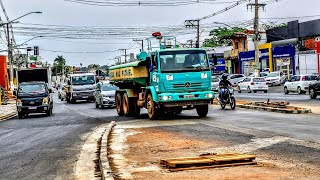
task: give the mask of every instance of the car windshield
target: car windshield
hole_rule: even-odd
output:
[[[267,77],[278,77],[279,75],[279,73],[269,73],[268,72]]]
[[[72,77],[72,81],[73,85],[84,85],[95,84],[95,80],[94,75],[86,75],[84,76],[76,76]]]
[[[110,85],[111,84],[104,84],[102,87],[102,91],[113,91],[118,90],[118,87]]]
[[[182,51],[170,51],[160,52],[160,63],[161,71],[164,72],[173,72],[178,71],[176,72],[187,71],[194,71],[209,70],[209,66],[207,58],[206,51],[202,50],[186,50]]]
[[[263,78],[253,78],[253,82],[265,82],[265,79]]]
[[[21,95],[23,95],[27,94],[32,95],[48,93],[46,88],[45,84],[27,84],[25,85],[20,85],[18,90],[18,94]]]
[[[213,77],[212,80],[212,82],[219,82],[221,80],[219,78],[215,77]]]

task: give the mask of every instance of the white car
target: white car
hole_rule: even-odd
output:
[[[253,91],[255,94],[258,91],[264,91],[262,92],[267,93],[268,91],[268,84],[267,86],[265,78],[261,77],[248,77],[238,83],[238,93],[241,93],[243,91],[248,91],[246,92],[251,93]]]
[[[219,86],[220,78],[217,76],[213,76],[212,79],[211,86],[211,90],[214,91],[219,91]]]
[[[238,84],[238,82],[246,78],[247,77],[243,74],[229,74],[227,79],[229,80],[231,84],[236,85]]]
[[[313,81],[317,81],[318,80],[318,76],[316,75],[295,75],[284,84],[284,93],[287,94],[290,92],[296,92],[299,94],[305,94],[309,89],[309,83],[310,85]]]
[[[109,81],[104,81],[97,83],[95,93],[94,92],[95,106],[97,108],[110,107],[114,107],[116,106],[115,99],[115,94],[117,89],[118,91],[118,87],[111,85]]]
[[[275,85],[279,85],[279,86],[284,83],[285,83],[286,79],[286,75],[285,77],[284,73],[280,72],[270,72],[272,73],[268,73],[266,77],[265,76],[267,84],[272,86]]]

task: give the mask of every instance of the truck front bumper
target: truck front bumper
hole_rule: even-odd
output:
[[[17,111],[21,113],[43,113],[47,112],[50,108],[49,105],[43,105],[39,106],[17,106]]]
[[[183,106],[198,105],[202,105],[210,103],[214,98],[214,92],[212,91],[203,91],[201,92],[179,93],[164,93],[158,94],[158,101],[156,101],[158,104],[166,107]]]

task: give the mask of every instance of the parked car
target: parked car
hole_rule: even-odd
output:
[[[31,113],[46,113],[47,117],[52,115],[53,105],[53,100],[51,95],[52,91],[45,82],[23,82],[18,85],[18,90],[14,93],[17,97],[16,103],[18,114],[18,116],[20,119],[24,117],[29,115]]]
[[[267,72],[260,72],[260,77],[265,77],[269,74]],[[249,76],[250,77],[254,77],[254,73],[250,73]]]
[[[311,99],[316,99],[319,94],[320,96],[320,78],[318,75],[317,81],[314,81],[309,84],[309,95]]]
[[[228,80],[229,80],[231,84],[237,85],[239,81],[240,81],[246,78],[247,77],[243,74],[231,74],[229,75],[228,76]]]
[[[115,107],[115,93],[117,89],[118,91],[118,87],[112,85],[107,81],[104,81],[97,83],[95,93],[94,92],[95,106],[96,108],[111,107]]]
[[[238,92],[241,93],[243,91],[248,91],[246,92],[251,93],[253,91],[255,94],[258,91],[264,91],[262,92],[267,93],[268,91],[268,84],[267,86],[265,78],[261,77],[248,77],[243,80],[241,80],[238,84]]]
[[[309,86],[313,81],[317,81],[318,80],[318,76],[316,75],[295,75],[287,81],[284,85],[284,92],[285,94],[289,94],[289,92],[296,92],[299,94],[304,94],[309,91]]]
[[[59,85],[58,94],[58,98],[62,100],[61,101],[65,100],[66,98],[66,91],[65,87],[66,89],[66,84],[61,84]]]
[[[272,73],[268,73],[266,77],[267,86],[268,85],[272,86],[276,85],[280,85],[279,86],[284,83],[285,83],[286,79],[286,75],[285,77],[284,73],[280,72],[270,72]]]
[[[221,79],[217,76],[213,76],[212,79],[211,86],[211,90],[214,91],[219,91],[219,83]]]

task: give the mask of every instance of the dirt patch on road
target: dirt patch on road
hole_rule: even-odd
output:
[[[126,149],[123,153],[126,164],[123,168],[130,173],[129,179],[187,179],[251,179],[311,179],[316,176],[311,177],[306,173],[301,172],[299,169],[287,168],[280,167],[276,164],[269,161],[263,161],[263,159],[258,158],[258,165],[219,168],[199,170],[194,170],[175,172],[169,172],[166,168],[160,167],[159,163],[160,159],[191,156],[196,156],[200,153],[208,149],[229,146],[233,144],[219,141],[200,140],[190,136],[177,132],[167,131],[160,128],[154,127],[152,128],[128,129],[124,130],[131,135],[126,137]],[[120,179],[126,179],[125,177],[117,176]]]

